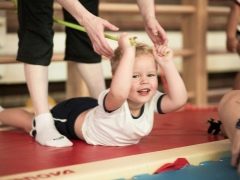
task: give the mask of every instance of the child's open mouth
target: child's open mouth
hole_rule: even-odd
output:
[[[150,89],[148,88],[144,88],[146,89],[142,89],[138,91],[137,92],[141,95],[147,95],[150,91]]]

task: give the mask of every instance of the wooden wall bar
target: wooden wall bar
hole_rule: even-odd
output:
[[[203,105],[207,103],[207,80],[206,57],[206,44],[207,22],[207,17],[208,11],[207,13],[208,1],[206,0],[182,0],[183,5],[190,5],[194,6],[196,10],[194,14],[190,16],[184,18],[182,23],[183,43],[183,47],[190,49],[192,48],[193,52],[194,52],[192,56],[187,57],[183,57],[183,78],[185,82],[187,88],[189,92],[192,92],[194,96],[193,103],[199,105]]]

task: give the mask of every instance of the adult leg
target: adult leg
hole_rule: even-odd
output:
[[[90,94],[91,97],[98,98],[98,96],[102,91],[106,89],[104,75],[103,76],[102,64],[100,63],[86,64],[88,63],[77,63],[77,67],[79,71],[79,72],[86,83],[87,86],[89,90]]]
[[[72,61],[77,62],[77,67],[87,86],[92,97],[97,98],[100,92],[104,90],[106,88],[105,85],[105,79],[104,79],[102,67],[101,62],[101,56],[94,52],[91,41],[90,40],[86,33],[81,32],[70,28],[66,28],[66,35],[67,35],[66,39],[65,60],[69,60]],[[99,0],[93,0],[89,1],[85,0],[79,0],[84,6],[86,9],[95,15],[98,15],[98,10]],[[64,18],[65,20],[73,23],[78,24],[78,23],[68,12],[64,10]]]
[[[35,65],[28,64],[24,64],[24,68],[25,76],[28,87],[33,104],[34,112],[35,110],[35,115],[37,116],[41,114],[47,113],[49,112],[48,97],[48,68],[47,66]]]
[[[52,116],[49,110],[48,103],[48,67],[52,55],[53,47],[53,32],[52,28],[53,22],[52,18],[53,14],[53,0],[40,0],[42,1],[34,0],[18,0],[19,33],[18,31],[19,39],[19,47],[18,51],[17,60],[25,63],[24,65],[25,75],[28,87],[33,103],[35,114],[35,129],[37,133],[35,137],[35,140],[42,145],[50,146],[55,147],[65,147],[73,145],[69,140],[58,132],[55,127]]]
[[[64,147],[71,146],[72,144],[67,138],[62,135],[56,130],[52,116],[50,112],[49,113],[48,96],[48,69],[46,66],[36,65],[25,64],[25,75],[27,83],[31,98],[32,99],[35,112],[35,128],[36,132],[37,132],[35,137],[36,141],[43,145],[51,146],[56,147]]]
[[[44,66],[25,64],[25,75],[30,95],[32,99],[35,112],[35,121],[36,127],[35,125],[36,131],[37,133],[35,137],[36,141],[43,145],[55,147],[67,147],[72,145],[72,144],[67,138],[62,135],[56,130],[52,116],[50,112],[49,113],[48,96],[48,67]]]

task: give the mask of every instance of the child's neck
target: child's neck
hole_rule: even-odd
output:
[[[131,112],[132,116],[136,117],[140,116],[140,115],[142,111],[141,111],[144,105],[145,104],[135,104],[128,101],[128,105]]]

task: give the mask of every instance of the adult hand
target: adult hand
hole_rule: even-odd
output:
[[[167,45],[168,41],[167,36],[165,31],[162,27],[158,22],[156,18],[154,17],[152,17],[145,20],[145,29],[148,34],[148,35],[154,44],[155,46],[156,47],[160,45]]]
[[[113,50],[112,50],[104,36],[104,32],[105,28],[106,28],[113,31],[117,31],[119,28],[110,23],[104,19],[101,18],[96,16],[91,13],[77,0],[73,0],[69,1],[65,0],[57,0],[57,2],[63,6],[79,23],[80,24],[84,26],[86,30],[93,45],[94,50],[99,54],[107,57],[111,57],[113,54]]]
[[[137,0],[137,3],[143,18],[145,26],[145,29],[156,48],[159,45],[167,45],[168,42],[166,33],[159,23],[158,22],[155,15],[155,8],[154,4],[156,2],[153,0]]]
[[[232,145],[232,155],[231,164],[235,167],[236,167],[239,174],[240,174],[240,130],[236,130],[233,140]]]
[[[94,51],[101,55],[103,55],[109,58],[112,57],[113,53],[113,50],[109,45],[105,37],[104,36],[104,32],[105,28],[114,31],[118,31],[119,28],[112,24],[106,20],[99,17],[95,16],[92,15],[89,19],[89,17],[84,19],[82,23],[86,30],[93,45]]]

